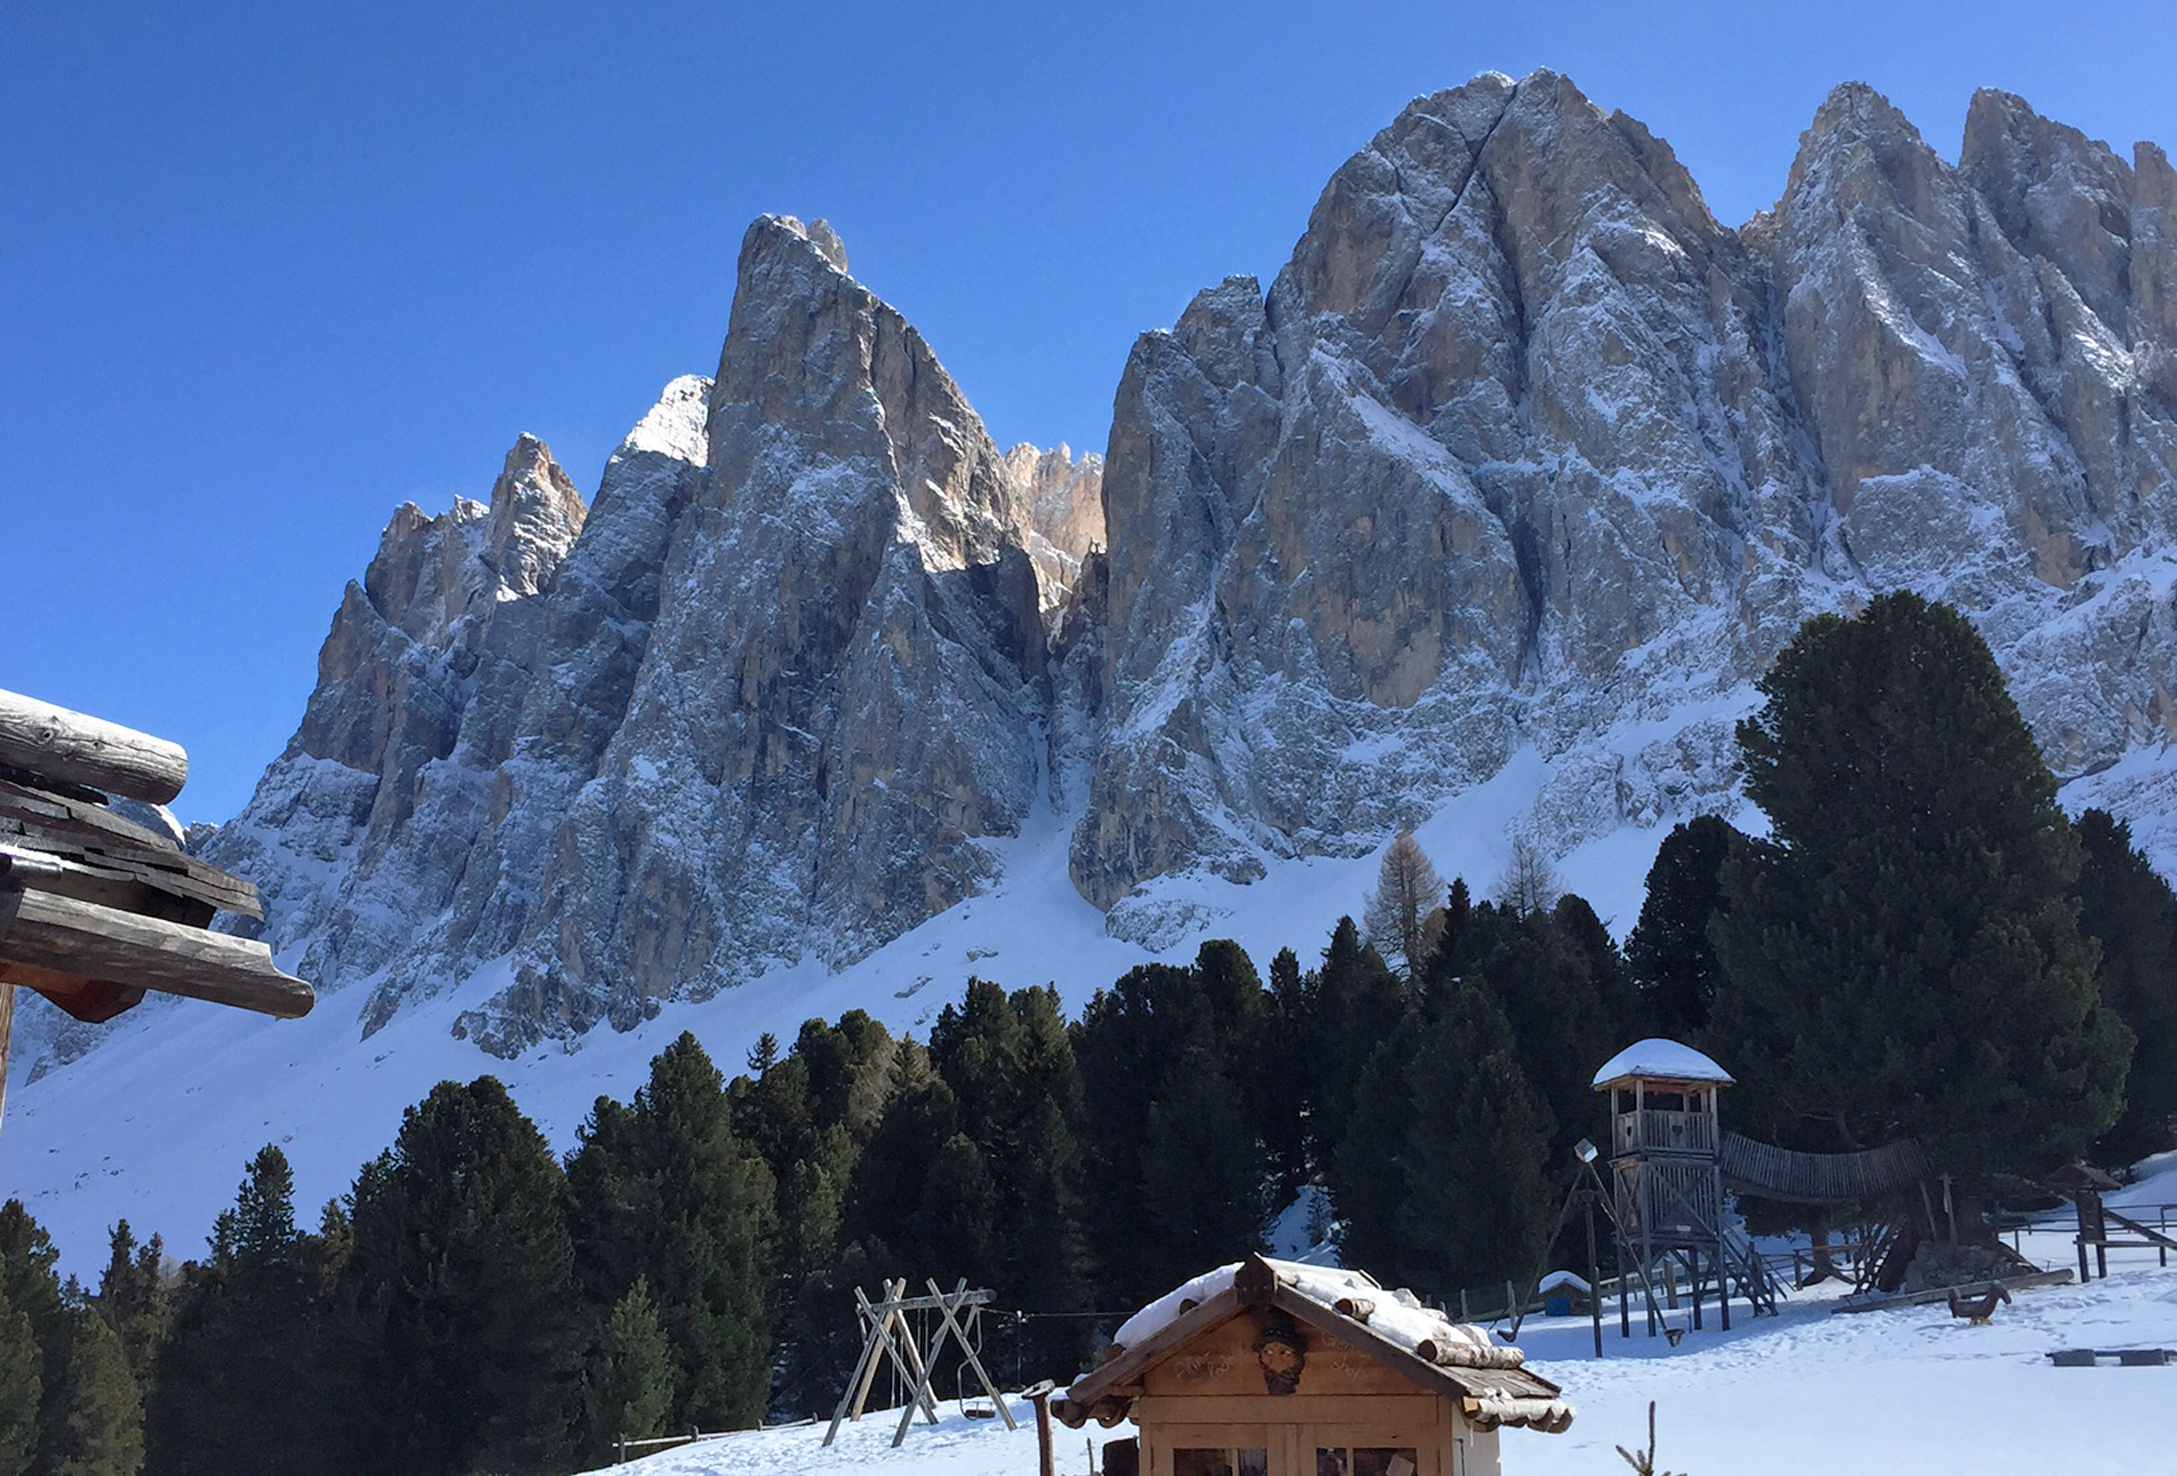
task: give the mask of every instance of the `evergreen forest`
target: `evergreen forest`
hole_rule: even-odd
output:
[[[1784,1146],[1831,1152],[1917,1137],[1938,1167],[1990,1200],[2020,1193],[2072,1156],[2118,1165],[2170,1145],[2177,1106],[2177,897],[2108,814],[2068,816],[1985,647],[1953,610],[1900,594],[1807,625],[1759,688],[1765,705],[1738,730],[1750,797],[1769,822],[1756,836],[1709,815],[1678,824],[1660,845],[1637,922],[1621,948],[1589,903],[1559,889],[1533,846],[1480,898],[1462,877],[1443,883],[1411,835],[1388,847],[1378,885],[1327,937],[1258,962],[1229,940],[1128,970],[1067,1019],[1057,991],[970,978],[920,1041],[857,1011],[752,1043],[730,1074],[688,1033],[664,1048],[629,1101],[599,1097],[570,1152],[556,1153],[495,1078],[443,1083],[407,1111],[394,1141],[306,1226],[279,1148],[256,1154],[202,1253],[184,1261],[120,1223],[96,1287],[57,1276],[55,1247],[18,1201],[0,1207],[0,1476],[166,1476],[396,1469],[431,1476],[565,1471],[605,1463],[618,1439],[829,1415],[862,1344],[853,1299],[893,1277],[991,1288],[981,1353],[1005,1386],[1076,1373],[1131,1311],[1195,1273],[1266,1245],[1274,1215],[1298,1203],[1349,1264],[1441,1303],[1533,1274],[1574,1168],[1573,1145],[1605,1130],[1594,1069],[1632,1040],[1660,1034],[1698,1044],[1734,1074],[1733,1125]]]

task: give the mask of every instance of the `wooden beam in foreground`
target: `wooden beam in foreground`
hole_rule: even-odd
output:
[[[178,744],[12,692],[0,689],[0,763],[36,775],[157,804],[167,803],[179,794],[187,777],[187,755]]]
[[[310,984],[279,971],[264,944],[127,912],[33,888],[23,890],[14,922],[0,946],[0,961],[24,964],[36,969],[183,995],[288,1018],[306,1015],[315,1001]]]

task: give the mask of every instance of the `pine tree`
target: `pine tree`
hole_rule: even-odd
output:
[[[27,1471],[33,1476],[56,1472],[65,1445],[63,1428],[67,1417],[71,1341],[70,1315],[55,1268],[59,1256],[49,1236],[17,1198],[0,1205],[0,1295],[25,1321],[37,1353],[38,1400]]]
[[[143,1410],[138,1386],[129,1371],[120,1341],[104,1320],[88,1307],[73,1307],[69,1321],[69,1350],[57,1456],[51,1467],[57,1476],[137,1476],[145,1457]]]
[[[1727,908],[1712,930],[1728,985],[1718,998],[1712,1037],[1740,1082],[1734,1112],[1793,1147],[1846,1150],[1917,1136],[1940,1168],[1959,1174],[2036,1174],[2083,1147],[2115,1119],[2130,1039],[2095,991],[2093,949],[2076,927],[2077,837],[2054,802],[2055,787],[1986,647],[1960,614],[1908,593],[1877,598],[1856,620],[1825,616],[1808,623],[1759,685],[1766,706],[1738,729],[1750,797],[1769,815],[1773,834],[1725,867]]]
[[[1079,1151],[1075,1137],[1082,1110],[1079,1072],[1056,991],[1050,987],[1005,992],[993,984],[971,979],[961,1008],[946,1007],[931,1035],[930,1056],[958,1103],[960,1130],[974,1145],[991,1181],[995,1204],[989,1228],[991,1287],[1014,1306],[1064,1314],[1087,1309],[1086,1234],[1081,1220]],[[1054,1320],[1040,1323],[1024,1352],[1042,1365],[1067,1364],[1081,1352],[1082,1323]]]
[[[762,1158],[736,1135],[721,1075],[693,1034],[684,1033],[652,1061],[649,1079],[625,1110],[602,1099],[568,1168],[569,1214],[591,1305],[614,1306],[639,1279],[646,1280],[677,1362],[670,1422],[676,1428],[732,1429],[761,1423],[772,1375],[770,1239],[774,1221],[774,1182]],[[791,1063],[779,1063],[763,1079],[777,1077]]]
[[[159,1346],[145,1401],[148,1464],[155,1476],[192,1476],[244,1469],[289,1472],[312,1470],[325,1458],[318,1311],[305,1278],[301,1240],[294,1225],[291,1168],[279,1147],[269,1144],[251,1160],[233,1208],[220,1216],[207,1264],[193,1269],[178,1295],[170,1331]],[[122,1261],[118,1237],[109,1276]]]
[[[1323,954],[1316,994],[1316,1016],[1320,1033],[1317,1044],[1322,1057],[1322,1089],[1313,1107],[1318,1142],[1327,1145],[1343,1144],[1347,1135],[1347,1120],[1354,1110],[1360,1076],[1381,1044],[1399,1028],[1406,1007],[1399,980],[1372,947],[1366,945],[1352,919],[1341,917]]]
[[[342,1283],[359,1322],[366,1362],[356,1386],[369,1396],[354,1431],[370,1465],[428,1476],[456,1476],[475,1471],[540,1472],[562,1465],[567,1452],[579,1370],[573,1265],[560,1168],[534,1124],[522,1115],[498,1080],[485,1075],[466,1085],[444,1082],[406,1113],[391,1152],[360,1175],[352,1198],[353,1246]]]
[[[1365,1270],[1387,1284],[1395,1284],[1406,1259],[1400,1212],[1407,1190],[1403,1148],[1413,1112],[1408,1070],[1415,1042],[1409,1035],[1385,1040],[1361,1072],[1343,1138],[1328,1158],[1325,1175],[1337,1217],[1339,1254],[1342,1264]]]
[[[601,1460],[614,1454],[618,1439],[645,1439],[664,1431],[672,1407],[675,1364],[672,1348],[645,1279],[639,1278],[606,1317],[583,1385],[587,1423],[592,1433],[590,1457]]]
[[[1368,940],[1393,969],[1410,979],[1423,964],[1423,924],[1445,889],[1428,857],[1410,831],[1401,831],[1387,847],[1379,867],[1377,885],[1365,904],[1362,922]]]
[[[1622,1046],[1620,1014],[1606,991],[1608,983],[1596,980],[1589,953],[1578,946],[1552,912],[1521,911],[1484,904],[1473,911],[1454,962],[1465,988],[1436,991],[1438,1013],[1448,1012],[1470,988],[1486,987],[1510,1025],[1515,1060],[1542,1100],[1554,1132],[1546,1150],[1549,1161],[1560,1161],[1575,1140],[1601,1130],[1602,1102],[1591,1089],[1593,1071]],[[1569,916],[1593,918],[1583,902]]]
[[[1718,816],[1700,816],[1677,825],[1663,841],[1646,878],[1645,902],[1624,950],[1646,1010],[1651,1032],[1688,1041],[1707,1029],[1722,972],[1709,933],[1710,922],[1724,905],[1722,874],[1726,860],[1735,855],[1746,839]]]
[[[16,1309],[10,1296],[6,1277],[0,1275],[0,1476],[25,1476],[36,1453],[41,1397],[43,1390],[43,1359],[27,1314]]]
[[[2121,1116],[2095,1147],[2105,1161],[2128,1162],[2177,1144],[2177,895],[2131,842],[2129,827],[2100,809],[2088,809],[2077,820],[2083,863],[2076,888],[2082,933],[2100,944],[2101,958],[2098,980],[2102,1001],[2131,1029],[2137,1042],[2124,1084],[2125,1104]]]
[[[109,1261],[102,1274],[94,1305],[117,1335],[131,1372],[147,1397],[156,1353],[166,1334],[169,1307],[164,1283],[163,1244],[158,1235],[139,1247],[127,1220],[123,1219],[111,1231]]]
[[[1510,1025],[1488,987],[1477,984],[1456,993],[1444,1015],[1420,1040],[1406,1069],[1407,1103],[1400,1165],[1404,1186],[1397,1212],[1398,1276],[1416,1287],[1448,1295],[1458,1288],[1492,1284],[1530,1273],[1542,1249],[1552,1210],[1548,1172],[1552,1139],[1552,1117],[1521,1066]]]
[[[1287,947],[1275,954],[1269,970],[1268,1012],[1262,1049],[1270,1085],[1257,1100],[1258,1121],[1270,1169],[1276,1176],[1280,1203],[1296,1195],[1314,1170],[1316,1151],[1311,1138],[1324,1077],[1316,1018],[1317,974],[1303,974],[1294,951]]]
[[[1238,1085],[1211,1051],[1197,1045],[1175,1061],[1152,1099],[1137,1199],[1141,1241],[1129,1278],[1117,1288],[1128,1303],[1142,1303],[1203,1270],[1261,1249],[1268,1208],[1263,1158]]]

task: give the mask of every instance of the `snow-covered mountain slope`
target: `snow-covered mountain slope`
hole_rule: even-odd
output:
[[[487,502],[397,513],[368,572],[342,599],[297,736],[206,854],[262,886],[280,961],[321,985],[319,1013],[296,1027],[143,1009],[97,1038],[23,1011],[0,1182],[94,1239],[117,1214],[193,1237],[256,1145],[289,1134],[306,1195],[331,1194],[439,1076],[500,1070],[563,1143],[593,1094],[690,1023],[730,1066],[758,1032],[861,1004],[906,1027],[978,969],[1011,985],[1055,979],[1075,1005],[1132,961],[1218,935],[1310,953],[1363,897],[1382,843],[1412,825],[1442,869],[1487,888],[1521,834],[1623,931],[1667,825],[1703,809],[1738,814],[1731,733],[1760,673],[1805,617],[1902,584],[1958,603],[1988,638],[2072,805],[2107,804],[2165,864],[2177,859],[2177,766],[2163,756],[2177,718],[2177,253],[2165,224],[2177,177],[2151,144],[2125,159],[1999,92],[1976,96],[1956,166],[1865,86],[1839,87],[1812,122],[1776,210],[1727,229],[1662,140],[1545,73],[1485,78],[1415,102],[1335,174],[1276,281],[1227,280],[1134,349],[1102,458],[997,448],[922,336],[858,280],[829,228],[770,216],[749,228],[717,374],[676,380],[617,452],[587,508],[538,440],[521,439]],[[189,1136],[191,1165],[165,1163],[135,1124]]]

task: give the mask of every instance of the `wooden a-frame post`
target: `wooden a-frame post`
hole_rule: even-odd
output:
[[[928,1362],[913,1397],[903,1409],[901,1421],[892,1444],[896,1448],[903,1442],[919,1400],[928,1398],[930,1381],[948,1334],[956,1336],[969,1364],[975,1371],[983,1389],[1009,1430],[1017,1429],[1017,1425],[982,1364],[974,1341],[953,1314],[964,1306],[978,1311],[991,1297],[988,1291],[970,1292],[963,1277],[950,1295],[943,1293],[933,1279],[925,1280],[942,1320],[939,1330],[932,1342]]]
[[[934,1425],[939,1420],[932,1385],[938,1355],[948,1336],[955,1336],[997,1412],[1010,1430],[1018,1427],[980,1359],[974,1338],[956,1315],[966,1308],[972,1323],[994,1295],[987,1289],[969,1290],[963,1278],[951,1294],[943,1293],[934,1280],[927,1281],[929,1296],[906,1297],[906,1278],[884,1282],[880,1300],[873,1302],[857,1287],[855,1291],[859,1317],[865,1328],[865,1344],[822,1443],[831,1446],[842,1423],[861,1418],[878,1371],[881,1352],[909,1383],[910,1391],[892,1445],[901,1445],[918,1409]],[[942,1323],[926,1358],[916,1343],[905,1312],[938,1311]]]

